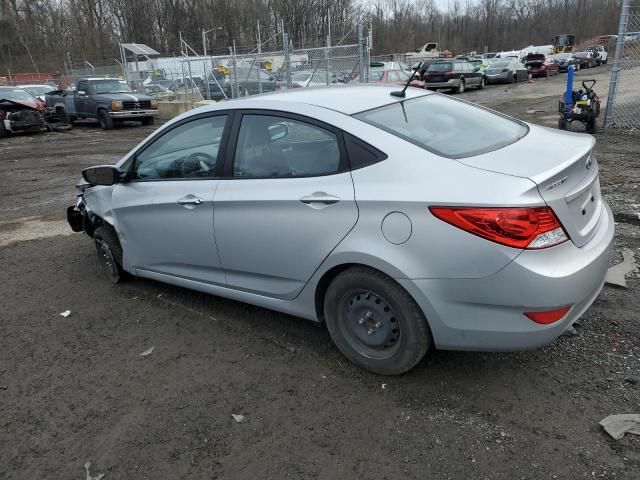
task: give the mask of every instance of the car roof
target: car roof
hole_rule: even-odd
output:
[[[325,108],[349,115],[402,101],[402,98],[391,96],[390,92],[399,90],[403,87],[395,85],[390,86],[384,85],[345,85],[343,86],[326,86],[314,88],[293,89],[282,92],[275,92],[243,98],[217,104],[210,110],[216,110],[228,108],[245,108],[243,104],[247,104],[246,108],[255,108],[256,101],[264,104],[264,108],[280,109],[275,105],[271,106],[272,103],[281,102],[285,105],[289,103],[306,104]],[[429,95],[434,93],[423,89],[413,88],[407,88],[404,100]]]

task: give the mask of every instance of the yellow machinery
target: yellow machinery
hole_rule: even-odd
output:
[[[552,40],[553,46],[553,54],[564,53],[572,52],[574,47],[575,39],[575,35],[571,34],[564,34],[555,36]]]

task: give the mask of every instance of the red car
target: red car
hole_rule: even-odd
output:
[[[0,87],[0,139],[9,133],[18,132],[41,131],[44,129],[44,103],[23,90],[16,87]]]
[[[559,74],[559,66],[555,61],[543,54],[528,54],[525,58],[525,65],[527,68],[529,73],[534,77],[547,77]]]

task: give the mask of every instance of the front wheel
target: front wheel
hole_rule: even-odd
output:
[[[384,375],[398,375],[409,371],[424,357],[432,342],[426,318],[412,297],[396,282],[379,271],[363,267],[353,267],[339,274],[330,285],[324,298],[324,308],[327,327],[334,342],[341,352],[355,364],[371,372]]]
[[[111,227],[103,225],[97,228],[93,235],[99,261],[103,272],[110,281],[114,284],[118,283],[124,278],[125,273],[122,267],[123,257],[123,253],[122,248],[116,233]]]
[[[113,129],[114,125],[113,119],[112,118],[105,109],[99,111],[98,116],[99,123],[101,128],[105,130],[108,130]]]
[[[485,79],[486,78],[482,77],[479,86],[478,84],[478,89],[483,89],[485,86]]]
[[[456,93],[460,94],[464,93],[465,89],[465,81],[462,79],[461,79],[457,88],[455,91]]]

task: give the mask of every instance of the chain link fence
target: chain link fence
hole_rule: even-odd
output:
[[[609,128],[632,129],[640,129],[640,0],[623,0],[622,4],[616,48],[611,74],[611,78],[605,120],[605,127]]]

